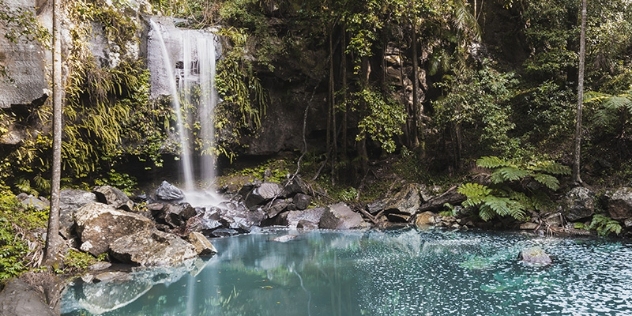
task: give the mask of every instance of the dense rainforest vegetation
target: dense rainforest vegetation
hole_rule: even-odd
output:
[[[151,0],[142,13],[185,18],[184,25],[191,28],[218,26],[225,50],[218,65],[217,88],[222,100],[215,113],[219,139],[213,151],[227,161],[240,160],[246,138],[256,136],[268,109],[279,105],[270,92],[300,89],[311,99],[320,96],[326,125],[321,134],[302,136],[323,145],[297,149],[289,168],[293,170],[300,153],[304,170],[311,167],[309,176],[341,189],[339,197],[356,196],[372,164],[396,156],[400,178],[410,181],[443,183],[458,182],[476,166],[475,161],[484,156],[483,167],[515,166],[525,172],[499,178],[499,183],[537,174],[560,176],[569,173],[557,164],[572,165],[577,89],[581,1],[562,0],[449,0],[285,1],[263,0]],[[137,186],[139,175],[165,172],[162,167],[178,150],[168,139],[175,115],[166,99],[149,99],[149,73],[144,63],[127,44],[140,42],[144,25],[125,0],[118,0],[106,5],[94,0],[65,1],[68,37],[72,42],[64,52],[67,74],[65,89],[62,185],[88,187],[97,184],[110,184],[132,192]],[[587,184],[599,186],[629,185],[632,177],[632,8],[628,0],[600,1],[588,1],[585,90],[582,137],[582,177]],[[11,122],[22,121],[31,125],[27,139],[19,144],[0,146],[0,191],[46,195],[50,187],[51,107],[47,104],[0,112],[0,135],[8,133]],[[99,34],[119,49],[117,64],[102,65],[89,51],[88,43],[95,35],[94,23],[104,26]],[[36,23],[28,14],[0,9],[1,22],[19,29],[25,22]],[[39,28],[36,33],[6,35],[36,37],[45,44],[51,37]],[[540,182],[555,190],[560,184],[542,175]],[[1,221],[0,236],[13,228],[5,221]],[[0,76],[10,81],[1,64]],[[304,116],[305,124],[315,118]]]

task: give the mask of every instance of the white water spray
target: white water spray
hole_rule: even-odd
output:
[[[186,201],[195,206],[219,205],[221,199],[212,189],[215,179],[215,156],[212,151],[215,144],[213,112],[218,99],[214,84],[216,52],[216,38],[214,34],[197,30],[183,30],[178,33],[181,49],[182,71],[169,77],[168,81],[174,109],[177,115],[177,131],[179,135],[184,185],[184,190]],[[157,31],[157,38],[160,42],[163,56],[163,62],[166,73],[172,73],[176,64],[172,64],[163,38],[160,30],[154,21],[150,21],[153,30]],[[195,143],[199,145],[200,163],[198,169],[197,178],[202,185],[196,185],[190,147]],[[190,139],[184,124],[186,124],[194,130],[199,127],[198,139]],[[185,114],[180,103],[180,97],[184,101]]]

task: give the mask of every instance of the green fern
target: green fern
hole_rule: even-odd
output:
[[[589,229],[593,230],[593,229],[597,231],[598,235],[602,236],[606,236],[612,233],[619,235],[622,230],[621,224],[617,221],[611,218],[601,214],[594,215],[591,223]]]
[[[485,168],[492,168],[505,167],[512,166],[512,164],[508,161],[504,159],[500,158],[496,156],[486,156],[479,158],[476,162],[477,166]]]
[[[491,186],[474,183],[465,183],[459,187],[458,192],[466,196],[463,206],[468,207],[478,207],[480,218],[486,221],[498,216],[509,216],[519,220],[524,220],[527,210],[541,211],[551,209],[553,204],[545,190],[558,190],[560,181],[555,176],[566,175],[570,173],[570,168],[549,160],[524,163],[512,160],[508,160],[493,156],[488,156],[477,159],[477,166],[486,168],[493,169],[490,178]],[[528,185],[534,181],[542,185],[547,189],[539,189]]]

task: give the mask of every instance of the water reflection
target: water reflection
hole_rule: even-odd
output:
[[[528,315],[540,314],[605,315],[626,313],[632,309],[632,249],[629,245],[598,240],[577,240],[553,238],[538,238],[517,234],[495,234],[405,230],[398,231],[312,232],[281,238],[287,231],[245,235],[212,240],[220,253],[196,268],[186,267],[166,271],[150,270],[136,272],[131,282],[89,284],[78,282],[65,293],[62,306],[64,315],[359,315]],[[516,259],[519,249],[538,245],[556,257],[551,267],[533,267],[520,264]]]

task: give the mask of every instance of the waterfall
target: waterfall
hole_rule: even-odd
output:
[[[181,151],[180,158],[183,176],[185,199],[194,206],[218,205],[221,199],[212,190],[215,179],[215,157],[213,153],[214,139],[214,124],[213,117],[214,109],[218,99],[214,84],[216,57],[216,36],[212,33],[199,30],[175,30],[180,50],[177,64],[172,62],[160,28],[156,22],[150,20],[151,27],[156,33],[156,37],[160,44],[164,70],[168,77],[168,86],[172,99],[172,103],[177,119],[177,130]],[[199,156],[199,164],[195,174],[192,152],[191,148],[197,148]],[[196,185],[195,180],[199,180],[200,185]]]

